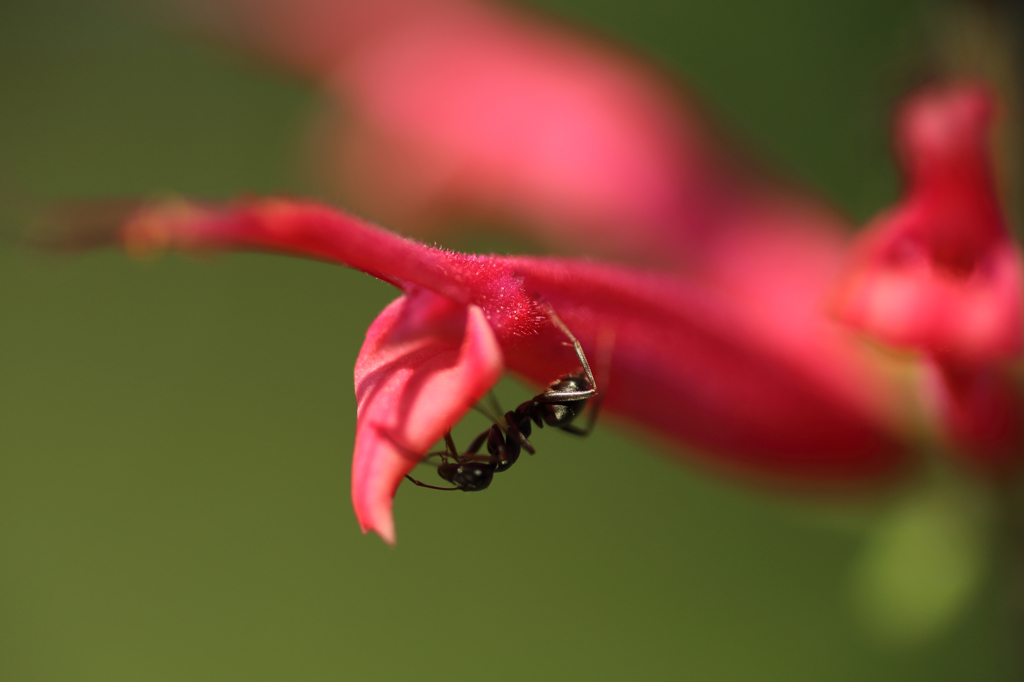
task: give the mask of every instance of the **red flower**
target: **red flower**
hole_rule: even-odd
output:
[[[487,392],[506,368],[543,385],[580,367],[578,359],[546,312],[549,305],[576,335],[592,358],[601,335],[614,337],[602,408],[647,426],[675,440],[707,451],[716,461],[772,475],[807,480],[873,478],[892,470],[901,461],[902,447],[888,429],[885,381],[850,346],[778,333],[766,315],[752,315],[744,301],[678,277],[577,260],[522,257],[473,256],[426,247],[319,205],[270,199],[215,208],[188,203],[155,204],[137,210],[110,239],[121,241],[133,253],[168,248],[196,251],[215,249],[257,249],[336,261],[365,271],[398,287],[403,293],[371,326],[355,368],[358,417],[353,474],[353,499],[360,526],[394,542],[391,501],[399,484],[423,454]],[[820,358],[806,353],[816,345],[830,350]]]
[[[214,6],[230,10],[220,29],[314,76],[342,101],[340,171],[350,190],[401,225],[450,214],[451,208],[514,218],[560,244],[672,269],[659,273],[581,260],[466,255],[425,247],[323,207],[288,201],[245,202],[219,208],[185,203],[144,206],[117,235],[131,249],[262,249],[337,261],[386,280],[404,292],[371,326],[355,369],[358,416],[352,495],[361,526],[394,542],[391,501],[403,477],[426,451],[484,395],[506,368],[542,386],[579,366],[547,311],[554,310],[594,359],[599,338],[615,339],[599,387],[605,408],[701,452],[720,466],[791,480],[873,480],[903,463],[903,444],[894,432],[905,420],[898,392],[847,327],[824,314],[833,291],[840,321],[877,340],[921,352],[932,371],[929,393],[940,427],[972,461],[999,472],[1020,458],[1020,403],[1003,365],[1020,352],[1022,315],[1020,258],[1003,225],[987,152],[990,98],[976,87],[930,89],[910,99],[901,114],[896,136],[908,179],[907,195],[895,209],[882,215],[850,254],[844,221],[797,193],[778,188],[726,161],[678,98],[646,70],[581,39],[555,32],[507,10],[466,0],[254,1],[219,0]]]
[[[1020,354],[1022,342],[1024,275],[1020,253],[1006,229],[993,175],[989,149],[989,135],[994,106],[991,95],[981,86],[962,84],[928,88],[907,99],[898,116],[895,139],[908,185],[904,199],[893,209],[880,215],[859,241],[850,258],[849,271],[840,286],[836,309],[845,322],[889,344],[922,352],[932,368],[931,388],[940,423],[959,450],[987,470],[1001,472],[1022,458],[1022,402],[1016,385],[1006,374],[1006,363]]]

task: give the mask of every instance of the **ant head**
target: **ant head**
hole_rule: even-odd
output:
[[[468,462],[464,463],[444,463],[438,466],[438,475],[458,488],[465,491],[478,491],[487,488],[491,483],[494,473],[494,465],[484,462]]]

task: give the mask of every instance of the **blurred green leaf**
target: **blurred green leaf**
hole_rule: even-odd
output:
[[[991,537],[994,527],[993,501],[986,491],[962,480],[949,480],[900,500],[899,504],[881,520],[868,536],[866,546],[855,575],[855,589],[858,611],[870,631],[887,642],[897,644],[917,644],[941,632],[960,616],[977,595],[990,568],[993,550]]]

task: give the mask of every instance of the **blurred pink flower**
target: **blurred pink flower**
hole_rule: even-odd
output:
[[[676,90],[642,64],[593,40],[546,25],[498,3],[469,0],[296,0],[217,0],[188,4],[192,21],[218,37],[260,52],[319,81],[334,103],[318,125],[317,153],[347,205],[399,230],[415,231],[452,225],[455,218],[482,218],[529,232],[534,239],[576,253],[614,255],[616,259],[676,264],[696,234],[713,228],[707,213],[720,211],[734,193],[725,178],[732,173],[720,150],[709,150],[708,133]]]
[[[423,454],[487,392],[506,368],[543,385],[578,368],[578,361],[559,330],[551,324],[543,306],[551,306],[595,359],[597,339],[610,331],[615,341],[603,377],[604,408],[648,427],[680,443],[707,451],[710,461],[787,480],[846,482],[876,478],[894,471],[903,460],[903,447],[888,421],[890,386],[852,344],[841,348],[837,329],[831,347],[817,339],[801,344],[771,328],[767,316],[753,315],[743,301],[679,277],[578,260],[466,255],[423,246],[320,205],[270,199],[218,207],[180,202],[148,205],[136,210],[118,231],[89,236],[88,245],[120,240],[134,254],[169,248],[196,252],[214,249],[258,249],[329,260],[363,270],[404,291],[371,326],[355,368],[358,414],[353,475],[353,501],[361,526],[394,542],[391,501],[401,480]],[[815,344],[831,350],[820,355],[808,352]]]
[[[975,464],[1000,473],[1022,458],[1022,404],[1016,384],[1006,375],[1007,362],[1021,355],[1024,279],[1020,252],[1006,229],[993,174],[989,150],[994,101],[988,90],[974,84],[950,84],[927,88],[910,97],[899,110],[896,127],[896,143],[906,180],[906,195],[896,207],[881,214],[858,240],[838,289],[836,311],[846,323],[890,345],[920,351],[932,368],[929,387],[946,433]]]
[[[1018,356],[1022,341],[1022,292],[1024,288],[1020,256],[1005,226],[993,176],[989,150],[993,103],[990,94],[976,85],[949,86],[928,88],[905,101],[897,118],[896,143],[906,178],[906,195],[896,207],[881,214],[859,239],[837,302],[837,311],[845,322],[889,344],[971,362],[992,362]]]

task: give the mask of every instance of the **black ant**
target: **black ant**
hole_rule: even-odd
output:
[[[580,343],[553,311],[548,307],[548,318],[570,339],[581,364],[581,371],[560,377],[541,393],[504,414],[500,419],[493,416],[494,424],[475,438],[464,453],[460,454],[455,446],[450,430],[444,435],[447,450],[428,454],[424,457],[439,456],[438,475],[455,487],[445,488],[425,484],[407,475],[407,479],[418,486],[439,490],[479,491],[489,487],[495,473],[505,471],[517,461],[522,449],[534,455],[535,449],[528,439],[532,432],[532,424],[542,429],[545,424],[576,435],[585,436],[593,429],[598,405],[593,406],[587,426],[583,429],[571,423],[584,411],[590,399],[598,396],[596,382]],[[485,442],[487,446],[487,455],[476,454]]]
[[[453,490],[476,491],[486,489],[490,484],[494,474],[498,469],[498,461],[495,457],[475,455],[485,437],[489,434],[489,430],[484,432],[473,441],[466,453],[459,455],[450,432],[445,433],[446,451],[427,454],[425,458],[438,455],[442,461],[438,466],[438,475],[455,486],[450,488],[433,486],[421,482],[408,475],[406,477],[417,486],[439,490]],[[455,457],[455,462],[449,462],[447,455]]]

